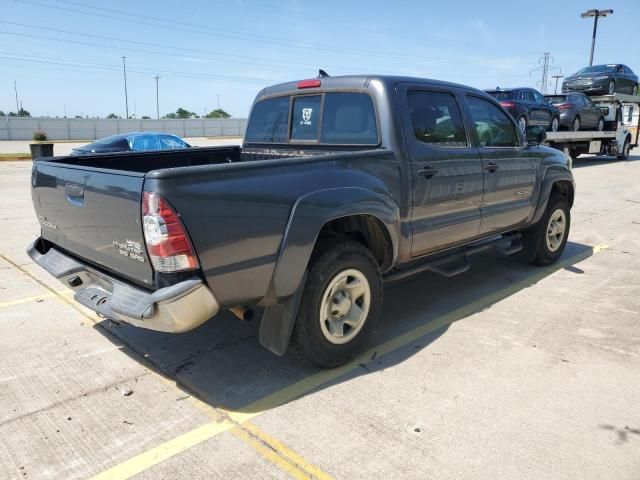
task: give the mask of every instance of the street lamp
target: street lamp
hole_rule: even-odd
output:
[[[592,66],[596,35],[598,20],[599,17],[605,17],[609,15],[614,13],[612,9],[602,10],[595,9],[591,9],[581,14],[581,18],[585,18],[594,17],[594,23],[592,41],[589,66]]]

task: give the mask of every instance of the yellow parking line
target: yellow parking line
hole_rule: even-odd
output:
[[[259,453],[266,459],[288,474],[292,477],[298,480],[307,480],[313,477],[303,471],[293,464],[289,462],[278,454],[275,450],[264,444],[261,440],[256,438],[244,429],[238,427],[232,430],[232,433]]]
[[[246,422],[241,426],[231,431],[238,436],[238,430],[255,437],[286,459],[290,463],[307,473],[313,478],[320,480],[332,480],[331,476],[306,460],[300,455],[288,447],[278,440],[269,435],[251,422]]]
[[[444,327],[483,309],[543,279],[556,271],[586,259],[610,247],[605,244],[600,244],[557,263],[540,269],[533,275],[453,311],[366,351],[344,366],[329,370],[323,370],[262,398],[244,407],[242,412],[232,412],[209,406],[202,401],[194,399],[196,403],[205,405],[213,411],[225,414],[228,419],[221,422],[210,422],[129,459],[97,475],[93,479],[128,479],[198,444],[241,425],[245,427],[247,421],[267,411],[303,395],[358,368],[361,364],[370,362],[374,355],[379,358],[392,352]],[[310,465],[289,449],[289,458],[297,465]],[[32,275],[2,255],[0,256],[30,276]],[[285,449],[279,449],[285,457]],[[293,459],[299,458],[300,464]],[[270,445],[278,445],[272,441]],[[247,426],[245,432],[249,431]]]
[[[49,293],[44,293],[40,295],[34,296],[24,297],[10,301],[0,302],[0,308],[8,307],[21,304],[34,302],[39,300],[43,300],[49,298],[57,296],[55,293],[47,292]]]

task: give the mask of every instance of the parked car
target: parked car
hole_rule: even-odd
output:
[[[586,67],[574,74],[565,78],[562,84],[562,93],[573,91],[583,92],[590,95],[622,93],[636,95],[638,91],[638,76],[627,66],[620,64],[607,64]]]
[[[540,127],[528,127],[528,142],[512,117],[491,96],[470,87],[420,78],[360,75],[295,81],[262,89],[254,101],[242,147],[228,146],[171,151],[41,159],[34,161],[31,184],[33,204],[41,226],[41,236],[28,247],[29,256],[39,265],[74,290],[77,301],[105,317],[152,330],[178,332],[194,329],[225,308],[244,318],[253,306],[264,307],[258,339],[263,346],[282,356],[290,342],[313,363],[332,368],[348,361],[365,346],[382,314],[383,281],[394,281],[427,270],[451,276],[469,269],[469,255],[490,248],[506,254],[518,252],[523,260],[545,266],[560,258],[568,238],[575,187],[567,155],[541,144],[546,132]]]
[[[103,138],[84,146],[73,149],[70,155],[82,155],[102,153],[107,153],[131,151],[141,151],[190,148],[190,145],[179,137],[174,135],[162,133],[148,132],[132,132],[130,133],[113,135]]]
[[[578,131],[582,129],[591,129],[603,132],[605,125],[604,113],[602,109],[594,104],[587,96],[582,93],[576,92],[571,92],[561,95],[547,95],[544,97],[560,111],[560,126],[567,128],[573,131]]]
[[[513,116],[522,131],[526,130],[527,126],[532,125],[542,126],[546,129],[554,132],[558,130],[560,123],[560,113],[557,108],[549,103],[540,92],[532,88],[511,88],[507,89],[486,90],[486,92],[498,100],[503,107]]]

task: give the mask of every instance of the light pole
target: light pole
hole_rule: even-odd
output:
[[[554,94],[558,93],[557,92],[558,80],[561,78],[563,78],[563,75],[554,75],[551,77],[555,79],[555,83]]]
[[[157,115],[157,119],[159,119],[159,104],[158,85],[158,80],[162,77],[160,77],[157,75],[154,77],[156,81],[156,103]]]
[[[597,28],[598,22],[598,17],[605,17],[615,12],[611,9],[601,10],[595,9],[591,9],[581,14],[581,18],[585,18],[594,17],[594,23],[593,30],[592,41],[589,66],[592,66]]]
[[[124,118],[128,119],[129,118],[128,109],[128,100],[127,91],[126,70],[126,56],[122,56],[123,64],[124,85],[125,99],[126,117]]]
[[[220,94],[217,94],[217,108],[219,111],[220,107]]]
[[[14,86],[16,102],[16,114],[21,117],[21,113],[19,107],[18,96],[17,87],[17,83],[14,79]]]

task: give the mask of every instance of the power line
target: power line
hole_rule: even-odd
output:
[[[551,64],[554,60],[550,53],[551,52],[544,52],[544,56],[539,59],[539,63],[542,63],[541,66],[531,70],[530,74],[536,71],[541,71],[541,80],[536,83],[540,85],[541,92],[545,95],[547,93],[548,81],[548,75],[550,70],[560,70],[560,68],[552,65]]]
[[[336,51],[343,53],[378,57],[383,56],[402,58],[408,58],[415,62],[420,61],[447,60],[447,58],[429,58],[412,55],[376,50],[368,50],[353,48],[337,45],[302,42],[296,42],[286,38],[244,33],[231,30],[214,29],[207,26],[197,26],[208,31],[201,31],[175,26],[177,22],[173,19],[162,19],[145,15],[136,14],[120,10],[107,9],[112,12],[129,17],[140,17],[162,22],[169,23],[169,25],[160,25],[154,23],[102,14],[46,4],[28,0],[13,0],[16,2],[61,10],[91,16],[105,18],[142,25],[146,25],[158,28],[166,28],[174,30],[213,36],[238,39],[260,43],[268,43],[295,48]],[[83,5],[83,8],[106,10],[99,7],[75,3],[77,5]],[[217,30],[230,33],[214,33]]]
[[[116,65],[82,61],[80,62],[70,63],[61,59],[54,59],[47,57],[42,57],[4,52],[0,52],[0,58],[8,60],[14,60],[71,67],[90,69],[95,70],[97,69],[118,72],[122,71],[121,67]],[[216,75],[205,74],[201,73],[189,72],[161,71],[164,75],[173,77],[196,78],[236,82],[241,81],[265,84],[265,79],[248,77],[240,77]],[[135,73],[147,75],[154,72],[154,69],[137,67],[134,69],[129,68],[128,73]],[[28,58],[14,58],[19,56]],[[155,71],[159,71],[156,67]]]
[[[250,60],[255,60],[283,65],[286,64],[298,66],[313,67],[318,67],[314,64],[285,61],[276,59],[232,54],[215,51],[197,49],[185,47],[178,47],[170,45],[130,40],[108,36],[91,34],[35,25],[0,20],[0,23],[10,25],[40,30],[45,30],[54,32],[113,41],[119,42],[174,50],[208,54],[208,55],[237,58],[242,58]],[[154,53],[160,55],[166,55],[182,57],[182,55],[170,54],[143,50],[127,49],[143,53]],[[254,66],[258,65],[269,66],[264,64],[257,64],[254,62],[245,62],[230,60],[224,60],[228,62]],[[82,44],[93,46],[98,46],[106,48],[122,48],[98,44],[84,43]],[[40,37],[46,39],[51,39],[63,42],[73,42],[70,40],[56,39],[52,37]],[[211,58],[199,57],[192,56],[192,58],[204,60],[211,60]],[[30,35],[13,32],[0,32],[17,35]]]

